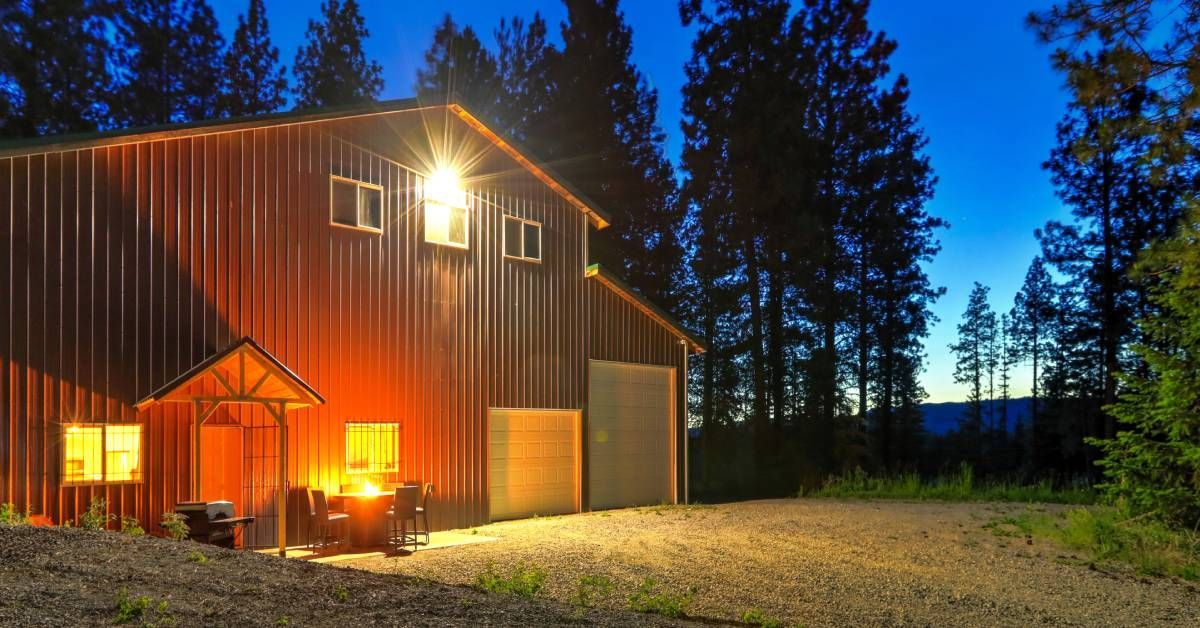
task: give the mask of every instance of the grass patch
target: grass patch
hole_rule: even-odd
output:
[[[1105,570],[1120,565],[1128,566],[1142,576],[1172,576],[1191,581],[1200,581],[1200,537],[1192,532],[1173,529],[1155,520],[1130,518],[1117,509],[1108,507],[1081,508],[1067,510],[1056,515],[1032,511],[1019,515],[1001,517],[986,524],[997,536],[1013,536],[1022,535],[1051,540],[1087,556],[1085,563]]]
[[[759,626],[763,628],[783,628],[784,624],[780,620],[768,617],[761,611],[755,607],[742,613],[741,620],[743,623],[751,626]]]
[[[608,577],[601,575],[585,575],[580,578],[577,584],[576,591],[570,600],[572,604],[581,609],[594,607],[597,600],[607,598],[613,590],[613,583]]]
[[[629,608],[634,611],[644,613],[652,613],[674,618],[683,617],[697,592],[696,587],[692,586],[684,594],[654,593],[655,581],[651,578],[646,578],[638,588],[636,592],[629,597]]]
[[[894,499],[967,502],[974,501],[986,501],[1088,505],[1095,503],[1096,495],[1090,487],[1055,487],[1049,480],[1029,485],[1004,482],[978,482],[970,466],[964,465],[958,472],[927,480],[914,473],[894,476],[872,476],[859,469],[845,475],[832,477],[819,489],[806,492],[802,490],[799,496],[877,499]]]
[[[545,570],[536,566],[529,566],[523,563],[518,563],[506,574],[500,573],[493,564],[489,564],[485,570],[476,576],[475,586],[482,590],[491,593],[509,594],[524,597],[533,597],[543,589],[547,575]]]
[[[198,550],[193,549],[188,552],[186,559],[190,562],[202,565],[207,563],[209,559],[205,554]]]

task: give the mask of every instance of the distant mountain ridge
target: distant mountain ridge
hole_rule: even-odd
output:
[[[942,402],[940,403],[926,403],[921,405],[924,418],[924,427],[927,433],[940,436],[957,429],[960,421],[967,412],[968,402]],[[1007,427],[1009,432],[1013,431],[1019,417],[1028,425],[1031,413],[1032,397],[1022,397],[1008,400],[1007,405]],[[989,422],[989,402],[984,401],[983,408],[985,424]],[[1000,418],[1001,402],[997,399],[994,403],[997,422]]]

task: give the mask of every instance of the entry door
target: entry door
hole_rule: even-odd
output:
[[[574,410],[492,409],[489,413],[489,452],[488,475],[490,520],[526,518],[532,516],[570,513],[578,511],[578,437],[580,418],[579,412]]]
[[[224,500],[233,502],[239,516],[245,514],[242,496],[243,444],[243,432],[240,426],[207,426],[201,426],[201,500],[206,501]]]
[[[675,465],[672,446],[675,420],[674,368],[618,362],[591,361],[589,365],[588,432],[589,474],[589,499],[592,510],[674,502],[673,479]]]

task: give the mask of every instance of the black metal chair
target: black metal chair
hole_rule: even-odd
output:
[[[430,483],[425,483],[421,493],[421,504],[417,508],[417,514],[421,517],[423,525],[423,530],[419,532],[425,536],[425,545],[430,544],[429,509],[429,501],[435,487]]]
[[[310,521],[310,549],[316,550],[334,546],[339,547],[345,542],[348,546],[347,529],[350,518],[349,514],[341,512],[330,512],[324,490],[309,488],[307,492],[309,505]]]
[[[413,485],[396,487],[392,507],[385,514],[385,521],[389,543],[402,549],[411,543],[415,552],[418,543],[417,532],[418,504],[420,487]],[[408,521],[412,522],[411,533],[408,527]]]

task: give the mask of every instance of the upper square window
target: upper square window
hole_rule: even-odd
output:
[[[504,216],[504,243],[503,248],[505,257],[527,261],[540,262],[542,258],[541,233],[541,224],[537,222],[523,219],[513,216]]]
[[[331,222],[337,225],[381,232],[383,221],[383,188],[377,185],[336,176],[331,177],[330,201],[331,205]]]

